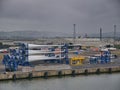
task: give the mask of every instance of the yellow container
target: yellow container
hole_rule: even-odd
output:
[[[85,57],[81,56],[75,56],[77,57],[72,57],[70,60],[70,64],[74,66],[81,65],[83,64],[83,60],[85,60]]]

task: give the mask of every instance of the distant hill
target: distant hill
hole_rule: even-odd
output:
[[[114,36],[114,32],[109,32],[105,33],[102,33],[102,37],[106,37],[104,38],[109,37],[113,38]],[[89,34],[88,37],[100,37],[100,34],[98,33],[96,34]],[[117,32],[116,35],[117,38],[120,38],[120,32]]]
[[[43,38],[56,37],[67,37],[71,36],[71,35],[64,33],[60,32],[56,32],[42,31],[31,31],[33,30],[29,31],[25,30],[27,31],[18,31],[4,32],[0,32],[0,38],[3,39],[34,39]]]
[[[31,39],[45,38],[61,37],[73,37],[73,34],[70,34],[61,32],[57,32],[43,31],[34,31],[30,30],[32,31],[28,30],[30,31],[26,30],[24,31],[17,31],[5,32],[1,31],[0,34],[0,39],[11,39],[15,40],[13,39],[17,40],[21,40],[24,39],[22,40],[26,39],[29,40],[27,39],[33,40]],[[103,33],[102,36],[105,37],[109,37],[113,38],[114,34],[113,32],[109,32],[107,33]],[[97,34],[87,34],[88,37],[99,37],[100,36],[98,32]],[[115,36],[120,38],[120,32],[117,32],[116,34],[117,35]],[[86,35],[82,34],[78,34],[75,36],[80,36],[84,37]]]

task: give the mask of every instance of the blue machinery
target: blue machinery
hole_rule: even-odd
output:
[[[102,55],[98,56],[91,57],[89,61],[90,61],[90,64],[95,64],[102,63],[100,64],[110,63],[111,61],[110,56],[111,58],[111,54],[109,50],[107,51],[100,52],[102,53],[100,54]]]
[[[17,71],[18,69],[18,67],[19,65],[24,66],[30,66],[30,64],[28,58],[29,54],[28,51],[29,49],[28,44],[22,43],[20,43],[19,46],[19,48],[15,49],[10,49],[10,54],[8,55],[4,55],[3,62],[3,63],[5,66],[6,71]],[[68,46],[66,43],[65,45],[61,45],[61,51],[64,51],[62,52],[61,53],[61,57],[64,57],[63,60],[47,60],[43,61],[46,63],[46,61],[49,61],[55,63],[53,62],[57,61],[57,63],[62,63],[66,62],[64,63],[69,64],[68,53]],[[53,53],[49,53],[48,55],[49,57],[54,56],[56,55]],[[54,48],[51,48],[51,51],[54,51]]]

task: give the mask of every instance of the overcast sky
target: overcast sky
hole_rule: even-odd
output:
[[[112,32],[113,30],[113,25],[116,24],[117,26],[117,31],[119,31],[120,29],[120,0],[0,0],[0,31],[9,31],[28,30],[47,31],[63,32],[68,33],[72,33],[73,31],[73,24],[76,24],[76,31],[79,33],[96,33],[98,32],[100,27],[104,28],[103,29],[103,32]]]

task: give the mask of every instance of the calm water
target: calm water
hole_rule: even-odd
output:
[[[120,90],[120,74],[104,74],[102,75],[94,75],[84,76],[68,77],[57,78],[41,79],[25,80],[19,80],[14,82],[12,81],[4,81],[0,82],[0,90]]]

